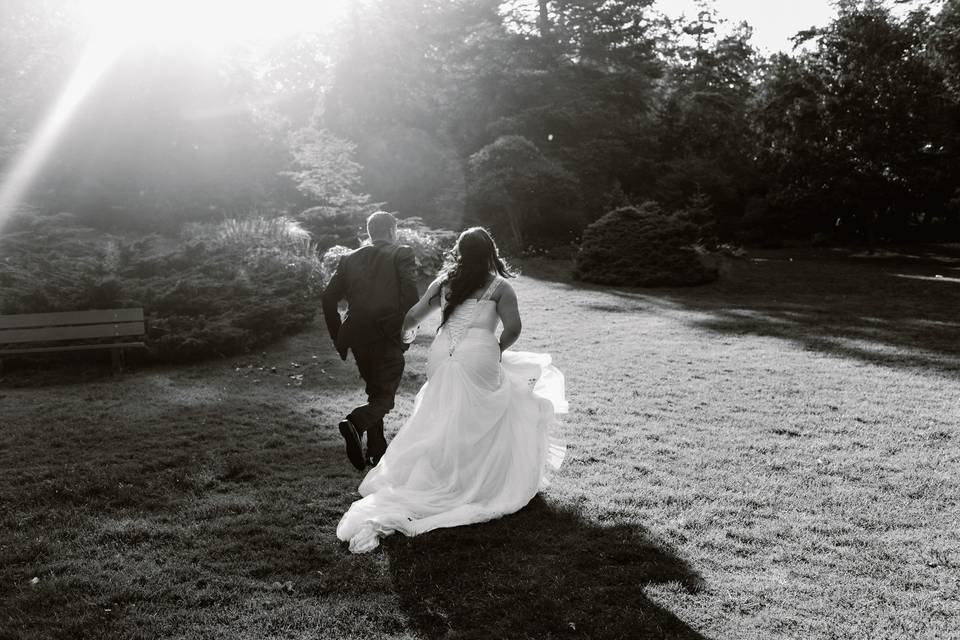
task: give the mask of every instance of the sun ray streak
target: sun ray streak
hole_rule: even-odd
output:
[[[92,38],[59,96],[21,152],[11,163],[5,175],[0,175],[0,230],[8,218],[22,205],[80,105],[111,65],[127,50],[156,43],[186,42],[192,45],[205,45],[209,51],[219,51],[235,41],[247,38],[277,38],[296,32],[320,32],[335,21],[350,0],[85,0],[86,24],[92,27]]]
[[[123,42],[118,39],[94,39],[82,55],[59,97],[42,122],[39,128],[29,141],[0,185],[0,229],[11,214],[15,211],[32,185],[38,173],[50,157],[58,139],[83,100],[90,92],[123,48]]]

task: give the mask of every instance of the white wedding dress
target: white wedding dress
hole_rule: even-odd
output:
[[[354,502],[338,524],[337,535],[355,553],[365,553],[377,547],[381,538],[398,532],[411,537],[434,529],[483,522],[520,510],[547,484],[548,474],[560,467],[566,448],[557,435],[556,414],[567,412],[563,376],[551,363],[550,355],[510,351],[501,354],[495,332],[499,322],[495,302],[489,298],[503,279],[497,276],[480,299],[469,299],[457,308],[432,342],[427,367],[427,381],[417,395],[412,415],[400,429],[377,466],[370,471],[358,488],[363,499]]]

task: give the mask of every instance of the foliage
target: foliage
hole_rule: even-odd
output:
[[[251,255],[268,251],[277,251],[291,253],[300,257],[307,257],[317,254],[309,233],[296,222],[285,217],[268,218],[260,216],[246,219],[229,219],[219,223],[192,223],[185,226],[181,234],[185,240],[207,243],[236,250],[245,255]]]
[[[422,283],[432,281],[443,267],[446,255],[453,246],[457,235],[451,231],[434,229],[426,226],[419,217],[400,219],[398,226],[398,244],[409,246],[413,250],[416,262],[418,280]],[[321,266],[323,282],[327,283],[334,273],[341,258],[353,250],[341,245],[336,245],[327,249],[322,255]]]
[[[295,217],[299,225],[309,232],[313,242],[320,253],[333,246],[340,245],[356,248],[360,243],[365,232],[364,227],[365,222],[362,216],[351,214],[332,214],[327,210],[311,207],[300,212]]]
[[[390,203],[390,208],[403,215],[429,219],[432,225],[458,226],[463,216],[463,198],[464,180],[462,163],[450,145],[435,134],[420,128],[397,124],[365,132],[361,138],[362,144],[358,149],[358,157],[363,165],[363,183],[375,197]]]
[[[941,69],[945,77],[945,81],[952,90],[956,98],[960,101],[960,0],[947,0],[932,26],[931,45],[934,61]]]
[[[119,298],[116,278],[124,254],[121,239],[82,225],[75,216],[65,213],[44,216],[30,210],[10,220],[0,238],[0,313],[5,314],[111,307]]]
[[[575,276],[585,281],[608,285],[641,286],[684,286],[704,284],[717,278],[717,271],[705,265],[693,245],[699,234],[698,228],[691,222],[679,216],[665,214],[656,202],[647,202],[637,207],[625,207],[609,212],[584,230],[581,247],[576,257]]]
[[[485,223],[516,250],[568,245],[593,220],[619,205],[654,200],[677,212],[701,195],[712,214],[716,241],[802,241],[811,238],[949,239],[960,236],[960,124],[959,0],[916,0],[891,12],[892,0],[846,0],[838,4],[835,20],[797,35],[804,47],[765,60],[754,50],[750,25],[727,23],[709,0],[699,0],[694,17],[671,20],[650,0],[369,0],[346,4],[343,23],[261,46],[207,51],[196,41],[173,47],[157,42],[139,42],[104,71],[72,114],[48,158],[37,167],[27,201],[43,212],[72,211],[85,226],[109,233],[178,233],[183,223],[242,217],[253,211],[272,211],[292,217],[311,234],[321,252],[335,245],[357,247],[365,214],[381,206],[445,229]],[[89,37],[81,2],[9,0],[0,9],[0,132],[0,163],[10,163],[40,129]]]
[[[217,225],[192,226],[183,241],[153,235],[139,239],[105,236],[79,226],[72,215],[55,215],[17,219],[0,240],[0,293],[3,313],[45,312],[118,307],[144,307],[148,320],[150,358],[162,361],[181,361],[241,353],[308,326],[315,314],[320,283],[320,263],[304,231],[288,220],[229,220]]]
[[[342,257],[352,252],[354,249],[340,245],[335,245],[325,250],[321,259],[321,277],[325,287],[328,283],[333,276]]]
[[[183,251],[190,253],[189,266],[178,273],[176,281],[166,277],[148,279],[142,283],[139,293],[150,316],[150,335],[153,349],[159,359],[177,361],[242,353],[304,328],[311,323],[316,312],[320,287],[320,264],[314,256],[306,256],[265,243],[261,251],[247,255],[235,246],[188,245]],[[151,263],[151,268],[182,261],[182,254],[174,253]]]
[[[291,138],[291,147],[297,170],[285,172],[295,183],[298,190],[316,204],[308,210],[309,217],[325,218],[335,216],[360,219],[377,208],[368,195],[360,193],[361,167],[353,158],[356,148],[355,144],[334,135],[328,131],[309,128],[295,132]],[[301,213],[300,218],[305,221],[306,216]]]
[[[749,42],[752,30],[745,24],[738,25],[725,35],[720,33],[725,21],[707,4],[693,20],[682,20],[672,23],[664,53],[671,62],[662,86],[662,100],[658,117],[657,160],[651,171],[654,176],[651,194],[668,208],[683,208],[692,196],[702,197],[711,205],[720,235],[730,235],[743,212],[744,196],[757,181],[752,140],[750,110],[755,91],[754,80],[761,60]]]
[[[717,242],[716,215],[712,204],[708,196],[701,191],[695,191],[689,198],[685,207],[677,212],[677,218],[687,220],[696,226],[698,230],[698,242],[709,247],[715,246]]]
[[[816,49],[798,58],[776,57],[768,71],[757,115],[760,138],[759,162],[769,173],[769,205],[793,214],[793,232],[827,231],[837,224],[872,241],[881,235],[906,238],[910,226],[918,221],[929,222],[950,215],[946,205],[960,178],[960,131],[957,127],[960,105],[951,99],[941,73],[931,64],[927,52],[930,22],[926,12],[915,12],[899,20],[877,3],[845,3],[838,17],[829,25],[808,35],[816,40]]]
[[[447,255],[452,249],[456,241],[457,234],[449,230],[432,228],[425,225],[422,219],[416,217],[400,219],[398,226],[398,244],[409,246],[413,249],[416,261],[418,278],[421,282],[432,280],[441,271]]]
[[[631,193],[647,184],[654,148],[656,83],[663,69],[656,55],[654,35],[650,26],[651,2],[593,2],[505,3],[513,8],[498,25],[476,30],[476,35],[450,49],[451,71],[446,100],[452,120],[449,129],[462,155],[467,158],[503,136],[520,136],[529,140],[576,181],[577,202],[547,208],[551,233],[535,242],[566,244],[586,223],[604,213],[606,194],[620,187]]]
[[[471,156],[469,162],[468,193],[468,213],[475,219],[509,233],[505,240],[516,248],[524,248],[530,242],[557,235],[557,219],[576,206],[576,179],[558,163],[548,158],[530,141],[520,136],[503,136]],[[565,225],[558,230],[562,233],[567,229]]]
[[[450,44],[470,35],[471,29],[460,22],[493,5],[489,0],[474,2],[376,0],[352,7],[349,27],[342,30],[337,49],[338,64],[323,99],[322,125],[339,135],[354,142],[364,184],[375,199],[385,201],[403,216],[421,216],[433,225],[456,226],[462,219],[463,181],[462,164],[443,126],[447,120],[442,101],[446,83],[442,70],[447,64],[446,53]]]

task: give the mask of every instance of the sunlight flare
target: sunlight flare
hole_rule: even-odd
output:
[[[155,44],[187,42],[200,51],[215,53],[237,43],[254,40],[274,41],[296,33],[319,32],[330,27],[342,13],[348,0],[182,0],[91,0],[84,8],[83,21],[91,34],[89,44],[55,103],[0,183],[0,227],[20,205],[38,174],[55,149],[57,143],[78,107],[113,63],[132,47]]]
[[[77,108],[123,49],[124,41],[121,37],[96,38],[88,47],[77,64],[64,89],[35,134],[0,185],[0,227],[17,208],[38,172],[54,150],[56,143]]]
[[[111,33],[133,34],[138,42],[187,41],[214,49],[219,49],[234,42],[251,39],[269,40],[300,32],[322,31],[337,19],[347,4],[346,0],[133,0],[97,0],[90,5],[89,16],[94,23]]]

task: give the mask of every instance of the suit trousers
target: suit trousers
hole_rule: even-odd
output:
[[[356,408],[347,416],[360,433],[368,432],[368,447],[386,449],[386,444],[383,432],[383,418],[393,408],[396,394],[405,367],[404,350],[399,341],[384,338],[368,344],[351,347],[360,374],[366,385],[367,403]]]

